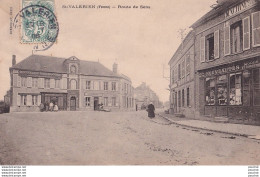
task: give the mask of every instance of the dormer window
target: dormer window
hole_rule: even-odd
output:
[[[71,74],[75,74],[76,72],[76,66],[72,65],[70,68],[70,72]]]

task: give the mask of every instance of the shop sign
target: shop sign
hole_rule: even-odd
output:
[[[259,67],[260,67],[260,64],[259,59],[255,59],[253,60],[252,60],[241,62],[237,64],[233,64],[227,65],[226,66],[214,69],[208,70],[204,72],[202,71],[200,74],[200,76],[204,77],[208,77],[218,75],[226,74],[231,72],[242,71],[246,69],[254,68]]]
[[[240,13],[241,12],[252,7],[257,4],[257,0],[245,0],[245,1],[229,9],[225,12],[225,18],[227,18]]]
[[[61,79],[62,78],[62,74],[54,73],[39,72],[33,71],[19,71],[19,76],[26,77],[42,77],[53,78],[57,78]]]
[[[99,97],[102,97],[103,95],[104,94],[93,93],[89,93],[85,92],[84,95],[85,96]]]

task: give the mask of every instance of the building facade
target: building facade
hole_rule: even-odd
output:
[[[260,119],[260,4],[259,0],[230,0],[228,1],[220,1],[213,9],[192,25],[195,32],[195,46],[196,74],[195,83],[197,91],[195,97],[196,115],[204,115],[210,117],[226,117],[236,119]]]
[[[194,101],[195,90],[194,87],[194,55],[195,57],[194,50],[194,33],[192,30],[185,38],[182,43],[178,48],[169,62],[170,70],[170,113],[186,115],[185,116],[189,117],[193,117],[195,112]]]
[[[74,56],[69,58],[60,58],[48,56],[32,55],[17,64],[13,56],[13,65],[10,69],[11,83],[11,103],[10,112],[30,111],[39,111],[39,105],[42,103],[48,103],[52,102],[58,105],[59,110],[97,110],[99,104],[103,104],[104,109],[116,110],[129,109],[134,109],[133,97],[134,93],[131,84],[131,80],[127,77],[118,73],[117,70],[117,64],[113,64],[113,71],[108,69],[98,62],[80,60]]]
[[[157,108],[163,105],[162,104],[159,99],[159,98],[155,92],[148,86],[147,86],[145,82],[142,83],[142,84],[135,88],[135,102],[138,110],[139,109],[145,109],[148,104],[150,104],[150,102],[153,102],[154,106]]]

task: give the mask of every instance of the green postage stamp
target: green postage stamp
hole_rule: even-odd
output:
[[[20,26],[21,30],[21,43],[30,44],[37,44],[34,48],[34,50],[45,50],[51,47],[56,40],[58,35],[59,29],[59,27],[57,19],[54,12],[55,12],[55,5],[54,0],[22,0],[22,8],[16,17],[14,22],[15,26],[18,21],[20,24],[16,26]]]

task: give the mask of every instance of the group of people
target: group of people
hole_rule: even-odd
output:
[[[51,103],[46,102],[45,103],[41,103],[40,105],[40,109],[42,113],[44,111],[48,112],[46,111],[52,111],[50,112],[54,111],[57,112],[58,110],[58,105],[54,102],[49,102]]]

